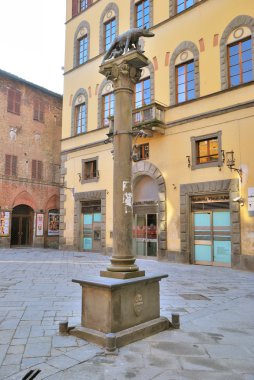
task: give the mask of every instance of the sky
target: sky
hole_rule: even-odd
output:
[[[66,0],[0,0],[0,69],[7,71],[24,79],[54,92],[61,94],[63,93],[63,76],[64,56],[65,32],[65,24]]]

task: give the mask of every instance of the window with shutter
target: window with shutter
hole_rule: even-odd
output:
[[[39,122],[44,122],[44,103],[38,99],[35,99],[34,102],[34,120],[41,121]]]
[[[7,155],[5,155],[5,175],[8,176],[16,176],[17,174],[17,156]]]
[[[32,160],[32,179],[42,180],[43,176],[43,165],[42,161]]]
[[[9,88],[8,90],[7,107],[7,111],[10,112],[18,114],[20,114],[21,93],[19,90],[18,90]]]
[[[72,17],[75,17],[78,13],[78,0],[72,0]]]
[[[98,161],[97,157],[94,159],[82,160],[82,181],[97,181],[99,177],[97,168],[98,168]]]

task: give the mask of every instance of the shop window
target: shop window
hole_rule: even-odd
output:
[[[149,28],[150,26],[150,0],[144,0],[136,4],[136,27],[141,28]]]
[[[112,117],[114,114],[114,103],[115,105],[114,93],[112,92],[102,96],[102,109],[103,107],[102,114],[102,127],[108,127],[109,125],[109,120],[108,118]]]
[[[5,175],[8,176],[17,176],[17,156],[11,155],[5,155]]]
[[[180,65],[176,66],[176,102],[179,103],[187,101],[195,98],[195,80],[194,61],[189,61],[191,62],[186,62]]]
[[[33,112],[34,110],[33,119],[42,122],[44,122],[44,102],[38,99],[35,99],[34,102],[34,107]]]
[[[36,160],[32,160],[32,179],[41,180],[42,180],[43,176],[43,170],[42,172],[43,166],[43,165],[42,161]]]
[[[99,177],[98,166],[98,159],[96,156],[96,158],[84,160],[82,160],[82,182],[95,181],[97,181]]]
[[[18,90],[11,88],[8,89],[7,107],[7,111],[10,112],[14,113],[19,115],[20,114],[21,96],[21,92]]]
[[[86,111],[87,113],[86,107],[86,103],[84,103],[77,105],[75,108],[75,119],[76,133],[77,135],[86,132]]]
[[[203,136],[195,137],[191,137],[192,145],[192,169],[215,166],[222,166],[223,161],[221,146],[221,131],[216,133]]]
[[[228,62],[229,84],[230,87],[236,86],[245,83],[250,82],[253,78],[253,71],[252,48],[252,40],[250,36],[249,38],[242,40],[236,42],[228,45]]]
[[[177,0],[176,7],[177,13],[180,13],[190,7],[194,5],[194,0]]]
[[[105,47],[105,51],[107,51],[110,47],[112,43],[116,36],[116,19],[114,18],[104,24],[104,35],[105,39],[104,43]]]

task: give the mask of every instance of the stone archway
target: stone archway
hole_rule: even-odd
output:
[[[166,213],[166,188],[164,179],[159,169],[154,165],[150,162],[146,161],[140,161],[133,165],[132,174],[133,172],[133,189],[141,177],[146,177],[146,176],[150,177],[153,181],[158,190],[158,194],[156,204],[157,202],[158,222],[159,231],[158,234],[158,257],[160,258],[164,257],[167,248]],[[153,195],[154,199],[154,189],[152,189]]]

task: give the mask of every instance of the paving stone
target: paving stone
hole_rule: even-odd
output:
[[[46,356],[50,356],[51,343],[27,343],[26,348],[24,353],[24,357],[37,357]]]
[[[48,360],[47,363],[49,365],[62,370],[72,367],[75,365],[79,364],[79,361],[69,357],[65,355],[62,355],[55,357]]]

